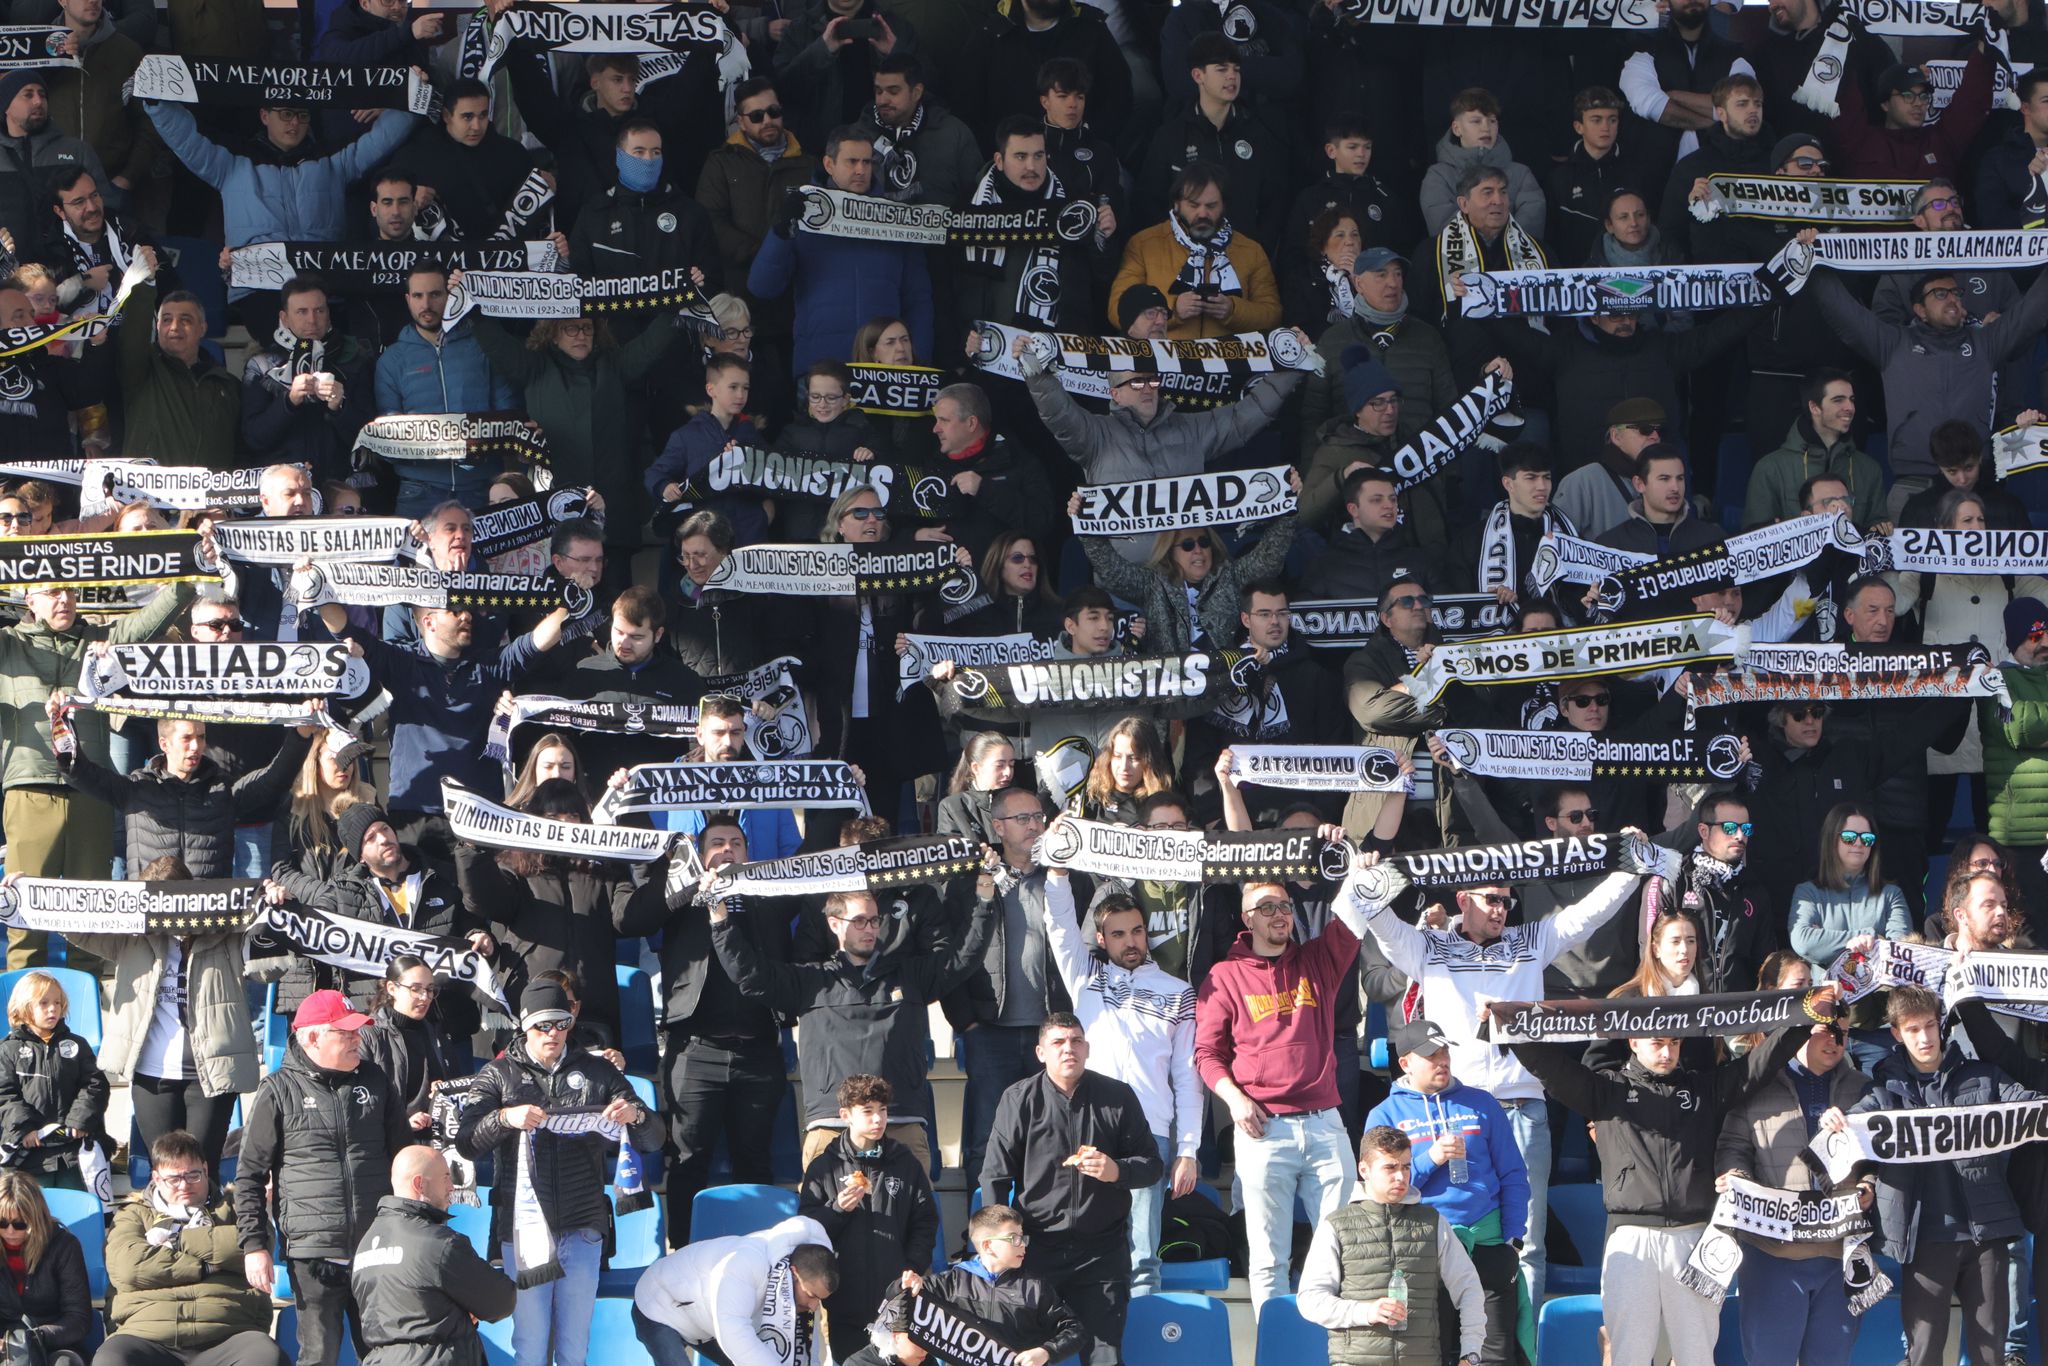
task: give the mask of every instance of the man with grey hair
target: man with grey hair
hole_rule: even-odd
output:
[[[359,1358],[364,1350],[359,1310],[350,1284],[349,1262],[390,1186],[392,1157],[413,1143],[404,1106],[391,1094],[390,1079],[373,1063],[362,1061],[359,1031],[370,1022],[336,990],[310,994],[292,1019],[292,1040],[282,1067],[263,1078],[246,1108],[235,1193],[235,1213],[247,1281],[252,1289],[270,1290],[274,1282],[273,1239],[280,1241],[299,1315],[299,1362],[333,1366],[341,1357],[344,1312]]]
[[[1481,163],[1467,167],[1454,186],[1457,211],[1431,239],[1431,270],[1436,302],[1441,308],[1445,343],[1450,351],[1453,373],[1461,384],[1474,381],[1494,357],[1505,357],[1514,369],[1526,374],[1545,374],[1544,358],[1532,336],[1531,319],[1522,316],[1478,321],[1463,319],[1458,299],[1464,290],[1459,278],[1467,273],[1547,268],[1551,264],[1539,240],[1514,221],[1507,173],[1499,168]]]
[[[944,489],[897,486],[889,497],[911,499],[919,509],[940,516],[955,539],[967,545],[977,560],[1003,531],[1016,531],[1039,539],[1050,529],[1055,507],[1041,460],[995,433],[988,395],[974,383],[955,383],[939,389],[933,405],[933,430],[948,473]]]

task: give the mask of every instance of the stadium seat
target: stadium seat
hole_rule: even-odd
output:
[[[76,1236],[83,1247],[89,1286],[93,1299],[103,1301],[108,1292],[108,1275],[105,1256],[106,1228],[105,1214],[97,1197],[90,1192],[50,1187],[43,1192],[53,1218]]]
[[[627,1071],[653,1077],[659,1070],[659,1061],[656,1045],[656,1024],[652,982],[648,974],[637,967],[620,965],[615,967],[620,1007],[620,1049],[627,1061]]]
[[[1861,1316],[1859,1330],[1850,1359],[1850,1366],[1896,1366],[1903,1356],[1901,1303],[1896,1291],[1874,1304]]]
[[[738,1184],[708,1188],[697,1193],[692,1201],[691,1230],[693,1242],[715,1237],[741,1235],[764,1230],[797,1213],[797,1195],[780,1187]]]
[[[1581,1366],[1602,1360],[1598,1333],[1604,1320],[1599,1295],[1585,1294],[1550,1298],[1542,1307],[1538,1325],[1537,1366]]]
[[[1301,1317],[1296,1295],[1286,1295],[1267,1300],[1258,1314],[1255,1366],[1329,1366],[1328,1330]]]
[[[476,1189],[479,1205],[451,1204],[449,1208],[449,1227],[468,1238],[480,1254],[488,1260],[494,1251],[490,1245],[490,1230],[492,1219],[490,1204],[492,1192],[490,1187],[479,1185]]]
[[[1229,1362],[1231,1349],[1228,1311],[1221,1301],[1199,1294],[1163,1293],[1135,1298],[1131,1303],[1123,1340],[1123,1359],[1127,1366],[1185,1366],[1191,1362]]]
[[[1599,1259],[1605,1244],[1606,1216],[1601,1186],[1596,1183],[1552,1185],[1548,1191],[1549,1209],[1565,1227],[1580,1255],[1591,1259],[1591,1265],[1576,1266],[1559,1262],[1552,1247],[1546,1285],[1551,1294],[1566,1296],[1597,1294],[1600,1283]]]
[[[1228,1258],[1211,1258],[1191,1261],[1161,1262],[1161,1288],[1168,1292],[1219,1293],[1227,1289],[1230,1275]]]
[[[8,1000],[18,980],[30,971],[41,971],[55,978],[65,991],[67,998],[66,1024],[97,1052],[102,1042],[101,1003],[98,978],[74,968],[44,967],[37,969],[22,969],[0,972],[0,1005]]]
[[[651,1206],[631,1213],[616,1213],[616,1190],[612,1194],[615,1209],[615,1249],[599,1276],[599,1296],[621,1296],[629,1299],[642,1273],[663,1255],[665,1246],[663,1212],[665,1202],[657,1192],[650,1191]]]

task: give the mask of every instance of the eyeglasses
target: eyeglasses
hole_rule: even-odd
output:
[[[1210,549],[1207,541],[1199,538],[1188,537],[1180,539],[1177,543],[1177,549],[1185,553],[1191,553]]]
[[[593,554],[581,555],[563,555],[556,557],[569,564],[588,567],[593,566],[602,566],[606,560],[603,552]]]
[[[440,990],[439,986],[431,982],[423,985],[400,981],[394,985],[416,996],[432,998],[438,995]]]
[[[1020,822],[1028,824],[1044,824],[1048,817],[1041,811],[1025,811],[1006,816],[993,816],[993,820],[999,822]]]
[[[1262,918],[1277,918],[1283,915],[1291,915],[1295,912],[1291,901],[1279,900],[1267,900],[1259,903],[1250,908],[1252,913]]]
[[[1841,843],[1845,845],[1854,845],[1859,843],[1866,848],[1873,847],[1877,841],[1878,837],[1876,833],[1868,831],[1859,832],[1847,830],[1842,830],[1838,837]]]
[[[844,405],[848,400],[843,392],[837,393],[812,391],[807,394],[807,400],[810,405],[829,408]]]
[[[1362,406],[1366,408],[1381,411],[1393,409],[1399,406],[1400,400],[1398,396],[1386,395],[1367,400]]]
[[[1387,606],[1391,608],[1397,608],[1413,610],[1426,610],[1432,605],[1432,598],[1425,594],[1407,594],[1389,600]]]
[[[25,1220],[15,1218],[13,1219],[0,1219],[0,1229],[24,1232],[28,1231],[29,1225]]]
[[[1984,871],[1997,872],[2003,872],[2006,866],[2004,860],[1996,857],[1978,857],[1970,860],[1966,866],[1972,872]]]
[[[1006,563],[1014,565],[1038,565],[1039,557],[1035,554],[1023,552],[1012,552],[1006,556]]]
[[[1961,291],[1952,287],[1937,287],[1927,289],[1922,296],[1922,301],[1937,299],[1959,299]]]
[[[1828,715],[1829,710],[1826,704],[1815,703],[1788,707],[1786,714],[1789,720],[1799,721],[1822,720]]]
[[[1597,808],[1589,807],[1587,808],[1559,812],[1559,818],[1567,823],[1576,824],[1582,822],[1597,822],[1599,814]]]
[[[11,524],[25,524],[31,522],[33,518],[33,514],[29,512],[0,512],[0,523]]]
[[[1113,388],[1155,389],[1161,387],[1163,381],[1159,376],[1137,376],[1119,381]]]
[[[1962,207],[1962,198],[1958,195],[1938,198],[1929,200],[1918,212],[1947,212],[1952,209],[1959,211]]]
[[[574,1020],[549,1020],[526,1027],[530,1030],[541,1032],[547,1034],[564,1033],[573,1028]]]
[[[1611,706],[1612,692],[1575,693],[1563,699],[1567,706],[1586,709]]]
[[[1268,622],[1290,618],[1289,609],[1258,609],[1246,612],[1245,615],[1256,621]]]
[[[1193,830],[1195,826],[1185,821],[1162,822],[1148,823],[1144,828],[1154,830],[1174,831],[1185,832]]]
[[[722,327],[715,329],[714,335],[721,341],[734,342],[749,340],[755,335],[755,330],[750,326],[740,328],[730,328]]]
[[[272,108],[268,112],[275,118],[288,122],[305,122],[310,120],[311,114],[308,109],[288,108]]]
[[[1893,92],[1895,96],[1916,104],[1923,104],[1930,103],[1932,98],[1932,89],[1920,88]]]
[[[354,516],[362,513],[362,508],[357,505],[335,506],[328,511],[333,515]]]
[[[1754,827],[1753,822],[1740,822],[1725,820],[1717,823],[1720,830],[1723,834],[1731,837],[1738,836],[1747,837],[1752,834]]]
[[[233,616],[201,622],[197,621],[192,623],[193,629],[207,629],[225,632],[245,630],[248,622],[237,616]]]
[[[856,916],[839,918],[841,923],[850,928],[874,928],[880,924],[880,916]]]
[[[886,520],[887,514],[884,509],[877,507],[855,507],[847,510],[844,515],[851,517],[858,521],[879,520]]]
[[[988,1241],[993,1242],[1008,1242],[1021,1249],[1028,1247],[1030,1242],[1029,1235],[1020,1232],[1018,1233],[1003,1233],[989,1236]]]
[[[204,1184],[208,1175],[204,1167],[173,1172],[159,1169],[154,1173],[156,1181],[168,1185]]]
[[[757,124],[769,119],[779,119],[783,116],[784,107],[778,104],[772,104],[765,107],[748,111],[742,111],[742,115],[748,122]]]
[[[1791,164],[1802,170],[1826,170],[1830,167],[1828,161],[1824,158],[1812,156],[1797,156],[1791,159]]]

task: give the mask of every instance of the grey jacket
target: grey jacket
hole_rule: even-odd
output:
[[[1825,970],[1844,950],[1850,938],[1865,932],[1892,939],[1904,939],[1913,932],[1912,918],[1900,888],[1889,884],[1873,895],[1862,875],[1851,879],[1846,890],[1830,890],[1810,881],[1799,884],[1792,897],[1789,936],[1790,947],[1818,970]]]
[[[1470,165],[1483,164],[1506,173],[1514,221],[1533,237],[1542,238],[1546,230],[1547,202],[1541,186],[1529,168],[1514,161],[1508,141],[1501,136],[1491,148],[1467,148],[1455,142],[1447,130],[1436,145],[1437,161],[1425,172],[1419,196],[1427,232],[1434,237],[1457,212],[1456,183]]]
[[[1994,409],[1995,376],[2001,364],[2031,347],[2048,322],[2048,277],[2038,277],[2014,307],[1989,324],[1968,323],[1945,333],[1917,320],[1904,324],[1888,323],[1853,298],[1831,271],[1818,271],[1812,283],[1826,324],[1853,350],[1879,367],[1890,425],[1888,449],[1894,477],[1933,478],[1935,471],[1928,442],[1933,428],[1952,418],[1987,424]]]
[[[193,937],[185,941],[185,967],[191,1059],[206,1097],[252,1093],[261,1078],[244,982],[245,937],[238,931]],[[71,942],[113,964],[114,974],[103,1042],[99,1054],[100,1065],[109,1077],[133,1077],[155,1008],[163,976],[165,958],[175,935],[72,935]]]
[[[1143,422],[1132,409],[1113,407],[1103,415],[1084,410],[1027,351],[1020,361],[1033,404],[1058,445],[1080,467],[1086,483],[1103,484],[1200,474],[1216,458],[1234,451],[1277,418],[1284,403],[1302,381],[1304,371],[1283,370],[1254,385],[1239,402],[1204,412],[1183,412],[1163,401],[1151,422]],[[1132,564],[1142,564],[1152,551],[1152,536],[1112,538],[1119,553]]]

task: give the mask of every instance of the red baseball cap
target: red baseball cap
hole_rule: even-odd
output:
[[[303,1001],[293,1018],[291,1027],[293,1031],[311,1027],[327,1027],[347,1031],[355,1031],[372,1022],[370,1017],[353,1010],[347,998],[338,990],[327,989],[314,992]]]

